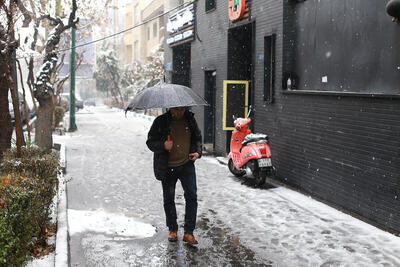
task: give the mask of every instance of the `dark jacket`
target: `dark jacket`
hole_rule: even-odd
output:
[[[149,149],[154,152],[153,165],[155,177],[159,180],[163,180],[166,176],[168,169],[168,151],[164,147],[164,143],[167,139],[170,132],[170,128],[171,114],[168,110],[168,112],[157,117],[154,121],[148,134],[148,138],[146,143]],[[191,136],[190,153],[198,152],[201,158],[202,152],[202,138],[200,129],[199,129],[193,113],[187,110],[184,114],[191,132]]]

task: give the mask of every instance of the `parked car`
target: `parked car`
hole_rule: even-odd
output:
[[[84,105],[87,106],[96,106],[96,103],[95,98],[88,98],[90,99],[86,99],[84,102]]]
[[[67,112],[68,110],[69,112],[70,100],[70,94],[68,93],[61,93],[60,96],[59,101],[63,102],[67,102],[64,104],[61,103],[61,104]],[[75,94],[75,106],[76,110],[83,109],[84,105],[84,104],[83,100],[79,99]]]
[[[84,104],[83,100],[81,100],[77,98],[75,98],[75,106],[79,111],[79,109],[83,109],[84,105]]]
[[[26,121],[24,113],[24,103],[23,96],[20,92],[18,97],[19,103],[19,110],[21,121],[24,122]],[[9,111],[11,118],[13,125],[15,120],[14,111],[14,107],[12,101],[11,93],[9,91],[8,96],[9,107]]]

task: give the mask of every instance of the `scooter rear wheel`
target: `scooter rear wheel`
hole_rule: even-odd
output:
[[[235,175],[237,177],[241,177],[245,175],[246,173],[246,171],[237,169],[234,165],[232,159],[230,158],[228,162],[228,167],[231,173]]]
[[[253,172],[253,175],[255,179],[255,185],[258,186],[262,186],[266,181],[267,171],[263,169],[258,169],[258,170]]]

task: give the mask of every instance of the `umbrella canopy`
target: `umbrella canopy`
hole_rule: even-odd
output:
[[[162,84],[147,88],[134,97],[134,99],[126,106],[125,111],[134,110],[139,110],[157,108],[166,108],[187,106],[208,105],[206,101],[199,95],[190,88],[188,87],[176,84]]]

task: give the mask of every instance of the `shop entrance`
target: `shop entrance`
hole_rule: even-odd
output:
[[[190,43],[186,43],[173,47],[173,64],[172,83],[178,84],[190,87],[191,81],[190,83],[191,55],[191,48]]]
[[[250,23],[243,25],[228,29],[228,65],[227,80],[240,80],[249,81],[249,96],[253,95],[252,94],[253,60],[253,41],[254,23]],[[236,101],[233,98],[232,101],[237,103],[228,103],[231,105],[235,105],[239,106],[244,111],[240,113],[235,116],[243,116],[245,108],[243,99],[236,99]],[[227,131],[227,139],[226,146],[227,152],[229,151],[231,134],[231,131]],[[248,100],[249,105],[251,105],[251,96]],[[243,94],[243,98],[246,96]]]
[[[206,146],[211,146],[212,150],[214,150],[215,138],[214,140],[215,116],[215,109],[216,87],[216,73],[215,69],[210,71],[205,71],[205,80],[204,97],[209,105],[204,107],[204,142]]]

